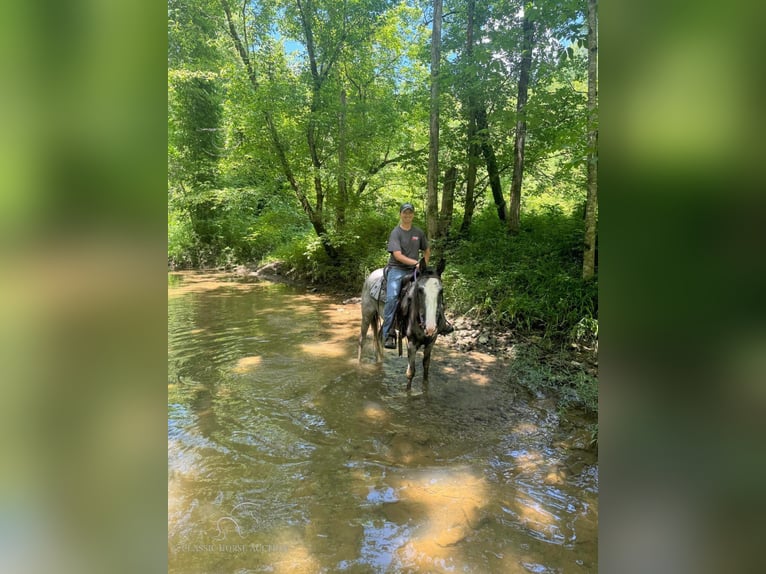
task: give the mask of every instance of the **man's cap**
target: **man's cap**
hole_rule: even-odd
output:
[[[401,205],[400,212],[401,213],[406,210],[408,209],[414,212],[414,206],[410,203],[405,203]]]

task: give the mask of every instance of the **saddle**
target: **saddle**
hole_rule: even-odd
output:
[[[385,302],[386,300],[388,266],[386,266],[381,277],[372,284],[370,288],[370,294],[374,300],[381,302]]]

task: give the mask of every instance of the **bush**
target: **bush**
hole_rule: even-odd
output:
[[[341,255],[341,265],[339,271],[339,277],[341,284],[354,286],[354,290],[361,290],[362,283],[368,274],[375,269],[385,265],[389,257],[386,249],[389,234],[396,223],[389,217],[376,213],[361,213],[349,221],[342,233],[336,233],[331,236]]]
[[[307,227],[306,219],[291,202],[289,196],[268,190],[249,188],[226,188],[194,191],[181,199],[176,197],[169,212],[168,235],[168,262],[175,267],[229,267],[244,263],[259,263],[277,248],[303,233]]]
[[[366,276],[373,270],[384,265],[388,258],[386,244],[390,230],[394,224],[378,214],[360,214],[348,222],[342,232],[332,231],[328,235],[333,246],[339,253],[338,261],[332,261],[327,254],[320,240],[313,230],[309,230],[272,252],[272,258],[284,261],[295,270],[297,276],[309,282],[351,293],[359,291]]]
[[[597,283],[583,281],[581,277],[583,223],[577,212],[568,214],[556,206],[545,206],[524,214],[521,231],[515,237],[508,234],[503,223],[499,221],[493,209],[484,210],[475,219],[468,239],[452,244],[447,253],[449,262],[445,275],[445,295],[448,306],[454,311],[521,331],[537,331],[561,342],[577,337],[592,338],[597,327]]]
[[[177,212],[168,211],[168,260],[171,267],[184,268],[194,267],[196,261],[194,254],[196,251],[196,237],[190,221],[188,218]]]

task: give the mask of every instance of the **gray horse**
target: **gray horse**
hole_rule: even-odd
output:
[[[372,326],[373,340],[377,362],[382,362],[383,358],[382,335],[381,331],[383,321],[385,300],[385,290],[383,286],[383,267],[373,271],[366,279],[364,283],[361,298],[361,312],[362,316],[361,331],[358,343],[358,359],[360,363],[364,343],[369,327]]]
[[[414,274],[404,278],[392,329],[398,328],[401,335],[398,339],[398,353],[402,356],[402,336],[407,338],[408,363],[407,374],[407,390],[410,390],[415,371],[415,356],[419,348],[424,347],[423,365],[424,371],[423,382],[427,385],[430,363],[431,351],[438,336],[437,319],[443,312],[441,274],[444,268],[444,260],[440,261],[436,270],[427,267],[424,260],[421,260]],[[362,290],[361,303],[362,318],[360,335],[358,345],[358,361],[361,362],[362,352],[368,329],[372,325],[376,362],[383,362],[383,352],[381,328],[385,303],[385,289],[383,285],[383,269],[376,269],[366,279]]]

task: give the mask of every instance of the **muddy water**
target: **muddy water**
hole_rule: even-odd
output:
[[[355,361],[360,307],[279,284],[233,282],[222,276],[175,272],[169,276],[168,465],[169,571],[174,573],[325,572],[597,572],[598,469],[594,454],[581,448],[587,441],[586,431],[560,422],[551,401],[530,397],[507,383],[512,364],[486,355],[457,353],[436,342],[428,390],[423,388],[420,364],[410,394],[404,392],[406,359],[388,350],[383,366],[375,365],[369,343],[361,367]]]

